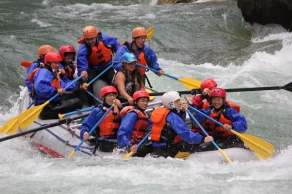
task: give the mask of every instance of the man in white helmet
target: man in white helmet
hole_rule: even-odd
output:
[[[213,141],[213,136],[204,137],[197,133],[192,132],[185,123],[180,113],[182,106],[181,99],[178,92],[174,91],[163,93],[162,100],[163,107],[156,108],[151,115],[151,121],[153,122],[151,139],[154,152],[152,153],[153,157],[158,157],[162,156],[166,158],[167,157],[173,157],[177,154],[179,150],[178,145],[180,138],[189,143],[194,144],[199,144],[205,142],[209,142]]]

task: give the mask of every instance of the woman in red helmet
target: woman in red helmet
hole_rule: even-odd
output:
[[[137,27],[132,30],[132,42],[130,43],[127,42],[117,50],[114,61],[113,60],[113,65],[116,71],[121,70],[122,66],[122,57],[124,53],[129,52],[134,54],[138,60],[138,64],[145,65],[143,66],[148,66],[158,71],[159,71],[159,76],[164,74],[164,72],[160,67],[157,61],[157,57],[155,53],[149,46],[145,45],[145,43],[147,39],[147,33],[145,28],[141,27]],[[141,67],[139,68],[144,78],[146,77],[146,73],[145,75],[146,69]],[[143,79],[143,80],[145,84],[145,80]]]
[[[29,76],[29,80],[33,85],[33,101],[35,105],[39,105],[44,103],[58,93],[61,95],[65,92],[64,88],[71,82],[66,83],[61,80],[58,72],[59,68],[59,64],[62,60],[59,53],[52,52],[48,52],[45,56],[44,60],[44,64],[45,64],[44,68],[38,68],[33,71]],[[40,115],[40,119],[57,119],[59,113],[63,114],[69,112],[82,108],[82,103],[79,99],[75,98],[65,100],[60,96],[54,99],[49,105],[45,106]],[[76,90],[77,83],[73,83],[67,90],[68,92]]]
[[[211,102],[209,95],[210,91],[214,88],[217,87],[217,83],[212,79],[207,79],[202,82],[200,87],[202,92],[203,93],[199,95],[195,95],[191,98],[187,97],[189,96],[184,95],[185,100],[187,101],[189,105],[193,105],[194,106],[198,109],[205,109],[210,106],[210,102]]]
[[[149,100],[149,94],[144,90],[140,90],[133,93],[134,106],[128,106],[122,109],[120,113],[122,118],[122,121],[118,133],[118,144],[119,148],[125,148],[129,152],[131,151],[135,153],[133,156],[141,157],[145,157],[147,154],[152,152],[152,147],[151,143],[147,142],[142,145],[138,150],[137,144],[145,137],[146,133],[146,129],[148,126],[148,115],[144,112],[147,108]]]
[[[211,134],[214,138],[214,141],[218,144],[221,149],[235,147],[244,147],[244,143],[235,135],[228,130],[232,129],[240,133],[244,133],[247,129],[247,123],[245,117],[241,114],[234,108],[230,106],[226,99],[226,93],[224,89],[220,88],[215,88],[211,90],[209,95],[211,100],[212,105],[205,110],[199,110],[214,119],[218,121],[224,125],[223,127],[217,125],[212,121],[207,119],[202,115],[197,113],[196,116],[199,122],[206,120],[205,129],[210,136]],[[211,144],[202,149],[199,151],[213,150],[217,149]]]
[[[95,130],[96,142],[96,150],[98,147],[100,151],[107,152],[112,152],[115,147],[117,147],[117,134],[120,124],[120,117],[119,112],[122,107],[122,105],[118,99],[116,99],[117,93],[118,95],[116,88],[112,86],[106,86],[101,89],[100,93],[100,97],[103,101],[103,104],[101,104],[95,108],[85,120],[82,124],[80,133],[80,137],[85,140],[89,140],[90,138],[88,134],[92,128],[99,120],[111,106],[115,103],[115,108],[109,112],[100,124]]]

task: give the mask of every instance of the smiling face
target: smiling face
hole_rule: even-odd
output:
[[[94,46],[96,42],[96,37],[92,38],[85,38],[85,42],[90,46]]]
[[[60,69],[59,68],[59,64],[61,63],[57,62],[51,62],[50,65],[51,69],[56,70]]]
[[[145,110],[147,109],[148,105],[149,99],[145,97],[141,97],[143,98],[139,98],[136,102],[137,105],[140,109]]]
[[[109,105],[113,105],[114,101],[116,98],[117,94],[115,93],[107,93],[104,98],[105,98],[105,102]]]
[[[224,102],[224,101],[223,97],[212,97],[212,101],[211,99],[213,105],[215,109],[219,109],[221,106],[222,108],[222,106]]]

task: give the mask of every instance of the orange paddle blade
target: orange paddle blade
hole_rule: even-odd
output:
[[[33,63],[34,62],[27,61],[23,61],[19,64],[22,66],[27,68],[31,66]]]

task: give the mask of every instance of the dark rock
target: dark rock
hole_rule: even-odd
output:
[[[290,31],[292,30],[292,0],[238,0],[237,5],[241,10],[245,21],[251,23],[251,24],[256,23],[263,24],[261,25],[272,24],[279,24],[283,26],[285,28]]]

